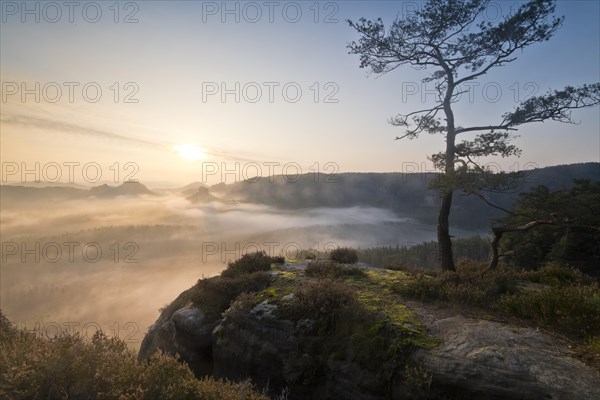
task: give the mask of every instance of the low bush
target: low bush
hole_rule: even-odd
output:
[[[553,286],[544,290],[502,296],[497,305],[499,309],[521,317],[531,319],[543,325],[560,327],[561,331],[575,335],[598,335],[600,331],[600,290],[596,284],[586,286],[582,285],[568,286]]]
[[[535,271],[528,271],[523,273],[524,275],[529,281],[554,286],[561,286],[567,284],[579,284],[577,283],[589,284],[593,283],[594,279],[582,273],[579,269],[566,267],[561,266],[557,264],[549,264]]]
[[[512,293],[517,290],[518,275],[509,270],[501,269],[483,274],[483,266],[467,263],[457,264],[457,271],[430,271],[404,270],[412,275],[414,279],[401,283],[394,288],[402,294],[422,300],[440,300],[483,306],[491,304],[503,294]]]
[[[248,274],[260,271],[267,271],[271,269],[271,264],[274,262],[272,257],[268,256],[265,251],[259,251],[257,252],[244,254],[237,260],[228,262],[227,268],[222,272],[221,276],[225,278],[232,278],[244,274]]]
[[[332,260],[340,263],[351,264],[355,263],[359,260],[357,251],[351,248],[344,247],[340,247],[331,251],[329,258]]]
[[[319,279],[315,280],[308,280],[296,290],[292,299],[288,304],[284,305],[285,314],[293,319],[298,320],[303,318],[327,320],[332,323],[340,316],[350,311],[357,311],[362,308],[353,290],[348,286],[339,281],[328,279]]]
[[[305,274],[310,277],[325,278],[339,278],[349,276],[363,277],[367,275],[364,269],[359,267],[342,265],[331,261],[320,261],[318,262],[312,262],[308,264],[305,270]]]
[[[235,383],[208,378],[197,380],[189,368],[173,357],[156,353],[149,362],[137,363],[135,355],[121,339],[109,338],[100,332],[96,333],[90,341],[78,335],[67,335],[53,339],[47,339],[35,333],[16,329],[4,317],[0,311],[1,324],[0,334],[0,399],[26,399],[119,400],[153,400],[157,399],[172,400],[267,400],[268,398],[255,392],[249,383]]]
[[[231,278],[220,276],[210,278],[200,279],[193,289],[190,298],[194,304],[205,312],[212,318],[219,318],[220,316],[241,293],[248,292],[257,292],[265,289],[271,284],[271,276],[265,272],[255,272],[238,275]]]
[[[271,257],[271,262],[277,264],[284,264],[285,262],[285,257],[281,256],[275,256]]]

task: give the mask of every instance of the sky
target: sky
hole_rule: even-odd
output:
[[[425,135],[416,140],[394,141],[403,131],[387,122],[391,116],[420,109],[434,98],[420,81],[428,72],[404,67],[378,78],[359,68],[358,56],[348,54],[347,43],[359,38],[345,20],[381,17],[386,25],[422,5],[418,2],[387,1],[209,2],[193,1],[99,2],[2,2],[0,33],[0,75],[2,86],[0,137],[3,183],[19,181],[76,182],[84,184],[119,183],[131,178],[155,186],[173,186],[198,181],[210,184],[242,180],[257,175],[309,173],[431,171],[433,167],[426,157],[444,148],[444,137]],[[455,107],[458,125],[500,122],[502,113],[513,110],[526,97],[562,87],[600,81],[600,1],[557,1],[557,15],[565,15],[565,23],[550,41],[533,45],[518,54],[518,60],[481,78]],[[523,150],[521,158],[489,159],[505,171],[600,160],[600,107],[574,112],[575,126],[551,122],[521,126],[516,144]],[[491,2],[484,17],[493,22],[519,5],[516,1]]]

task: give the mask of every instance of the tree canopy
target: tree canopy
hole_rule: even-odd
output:
[[[495,222],[494,230],[505,233],[500,243],[502,254],[506,255],[507,262],[526,268],[536,268],[550,262],[579,268],[591,275],[600,276],[600,194],[600,183],[583,180],[575,180],[575,186],[569,190],[550,191],[546,186],[540,186],[522,194],[509,215]]]

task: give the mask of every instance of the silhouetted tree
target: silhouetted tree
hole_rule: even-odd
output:
[[[527,99],[513,111],[503,114],[500,123],[478,126],[458,126],[452,107],[461,94],[460,85],[477,79],[495,68],[511,63],[517,58],[517,52],[532,44],[549,40],[562,24],[563,18],[554,17],[555,5],[553,0],[532,0],[523,4],[512,14],[495,23],[485,21],[482,15],[489,2],[485,0],[428,0],[420,9],[405,17],[396,19],[387,31],[381,19],[372,21],[362,18],[357,22],[347,21],[360,35],[359,41],[348,44],[350,54],[360,54],[360,67],[369,69],[376,74],[384,74],[406,65],[433,71],[423,82],[434,82],[438,97],[434,106],[391,118],[390,124],[406,129],[404,134],[395,139],[416,138],[420,133],[443,134],[446,140],[446,150],[430,157],[436,168],[443,172],[435,184],[442,198],[438,219],[437,233],[440,252],[441,268],[454,271],[451,237],[449,233],[449,217],[454,190],[464,189],[467,193],[503,184],[503,180],[493,179],[492,171],[478,163],[477,158],[495,155],[506,157],[520,154],[520,150],[510,142],[517,127],[524,124],[549,120],[572,123],[571,110],[600,104],[600,83],[567,88]],[[457,136],[469,132],[477,133],[474,139],[456,143]]]

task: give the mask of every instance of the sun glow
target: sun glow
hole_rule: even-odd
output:
[[[182,145],[175,146],[180,156],[188,160],[195,160],[207,158],[206,157],[205,149],[192,144],[186,144]]]

